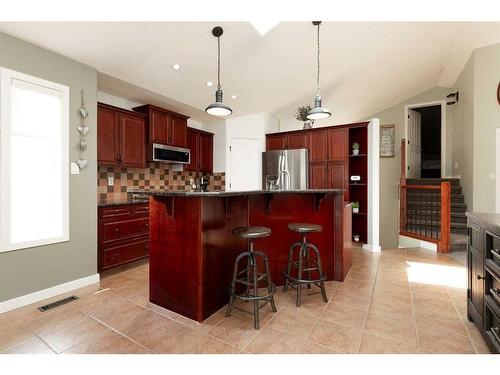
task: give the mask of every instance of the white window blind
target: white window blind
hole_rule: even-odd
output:
[[[0,67],[0,234],[1,252],[65,241],[69,240],[69,225],[68,212],[69,200],[68,161],[69,91],[68,87]]]

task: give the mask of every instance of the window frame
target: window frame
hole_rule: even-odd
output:
[[[0,66],[0,253],[70,241],[69,230],[69,98],[69,87],[53,82],[5,68]],[[62,197],[62,236],[47,238],[16,243],[11,243],[11,227],[10,223],[11,211],[10,203],[11,195],[11,172],[10,168],[11,158],[11,111],[12,79],[23,81],[35,85],[61,92],[61,148]],[[29,168],[34,166],[27,166],[27,173],[29,173]]]

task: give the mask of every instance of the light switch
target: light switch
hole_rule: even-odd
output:
[[[110,176],[109,178],[108,176],[108,186],[113,186],[114,184],[114,176]]]
[[[459,165],[459,163],[457,162],[455,162],[455,169],[458,169]]]

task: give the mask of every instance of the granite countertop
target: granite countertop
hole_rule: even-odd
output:
[[[120,199],[110,199],[98,200],[98,207],[116,206],[118,205],[139,204],[144,204],[149,202],[149,198],[136,198],[128,197],[130,198]]]
[[[232,191],[210,191],[206,192],[196,191],[184,191],[162,190],[135,189],[127,191],[130,193],[137,193],[150,195],[163,196],[196,197],[201,196],[212,197],[210,196],[220,197],[233,196],[248,195],[271,194],[284,194],[297,193],[301,194],[328,193],[343,193],[345,189],[316,189],[294,190],[266,190]]]
[[[489,213],[477,212],[466,212],[466,215],[472,219],[479,222],[483,226],[487,229],[500,235],[500,214]]]

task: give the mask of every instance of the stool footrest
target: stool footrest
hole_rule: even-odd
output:
[[[269,299],[275,294],[276,290],[275,284],[271,284],[271,292],[265,295],[260,296],[260,295],[255,296],[253,295],[247,295],[239,294],[232,292],[231,288],[229,286],[228,290],[229,294],[235,298],[246,301],[251,301]]]

